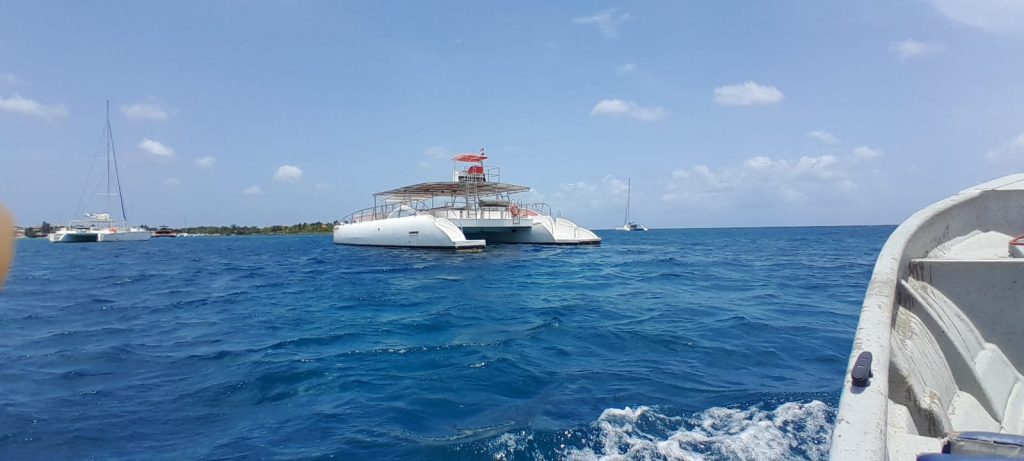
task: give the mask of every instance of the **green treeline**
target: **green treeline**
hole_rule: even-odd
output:
[[[200,234],[241,235],[265,235],[288,234],[332,233],[334,224],[319,222],[301,223],[287,226],[283,225],[278,225],[263,227],[230,225],[232,226],[201,226],[172,229],[178,233]]]
[[[199,226],[179,228],[171,228],[170,230],[176,233],[219,235],[266,235],[332,233],[334,224],[319,222],[302,223],[290,225],[277,225],[264,227],[231,225],[227,226]],[[36,226],[24,228],[24,235],[29,238],[38,237],[44,237],[48,234],[57,230],[63,226],[53,225],[44,221],[40,226]],[[143,225],[139,227],[142,227],[156,232],[159,227]]]

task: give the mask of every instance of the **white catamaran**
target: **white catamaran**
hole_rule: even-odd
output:
[[[624,224],[619,230],[626,231],[648,231],[648,228],[641,224],[630,221],[631,190],[631,179],[627,178],[627,200],[625,213]]]
[[[880,252],[865,296],[834,429],[830,456],[833,461],[934,461],[1020,459],[1024,454],[1024,309],[1024,211],[1024,174],[1016,174],[975,186],[917,212],[895,230]]]
[[[49,235],[49,241],[56,243],[102,242],[139,241],[149,240],[152,234],[149,230],[128,225],[111,128],[109,113],[109,101],[107,101],[106,116],[106,124],[104,130],[104,134],[106,142],[106,153],[105,157],[106,165],[105,185],[106,192],[99,193],[107,197],[107,208],[111,208],[111,197],[117,196],[119,200],[122,220],[115,222],[109,212],[97,213],[85,213],[86,219],[71,220],[67,226]],[[90,178],[86,178],[88,190]],[[111,184],[111,175],[115,183]]]
[[[494,167],[485,168],[484,161],[488,158],[482,149],[479,154],[461,154],[453,157],[453,162],[471,164],[466,169],[454,168],[452,181],[420,183],[374,194],[374,206],[348,215],[334,227],[333,239],[336,244],[457,249],[482,249],[488,243],[577,244],[597,244],[602,241],[597,235],[567,219],[552,215],[550,206],[542,203],[527,204],[513,198],[514,194],[530,191],[530,187],[500,182],[500,170]]]

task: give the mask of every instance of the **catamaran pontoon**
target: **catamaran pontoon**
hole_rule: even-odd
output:
[[[472,164],[464,169],[454,168],[452,181],[420,183],[374,194],[374,206],[351,214],[334,227],[333,239],[336,244],[464,249],[481,249],[488,243],[580,244],[598,244],[602,240],[592,232],[567,219],[553,215],[550,206],[542,203],[528,204],[513,198],[514,194],[530,191],[530,187],[500,182],[500,169],[495,167],[485,168],[486,155],[483,150],[478,154],[461,154],[453,157],[453,162]]]

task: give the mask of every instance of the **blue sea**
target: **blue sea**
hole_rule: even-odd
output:
[[[654,230],[647,233],[602,232],[603,245],[582,247],[491,245],[482,253],[334,246],[329,235],[155,239],[147,243],[53,244],[40,240],[18,240],[13,270],[0,297],[0,459],[268,459],[589,460],[598,459],[825,460],[844,371],[865,289],[877,254],[893,227],[792,228]]]

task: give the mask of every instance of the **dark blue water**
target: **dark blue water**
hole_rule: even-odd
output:
[[[891,227],[822,228],[670,230],[641,233],[603,232],[604,244],[596,247],[493,246],[477,254],[334,246],[328,236],[155,239],[147,243],[53,244],[39,240],[19,241],[13,271],[0,298],[0,459],[203,459],[250,458],[421,459],[593,459],[621,454],[626,459],[823,459],[863,294],[878,251]]]

